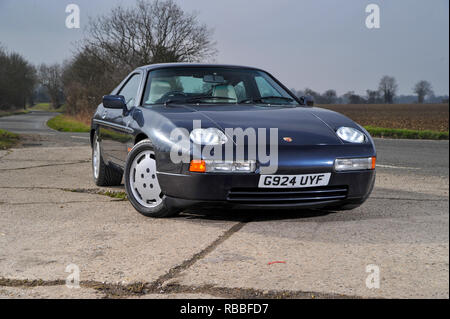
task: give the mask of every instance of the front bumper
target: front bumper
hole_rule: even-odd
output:
[[[351,209],[360,205],[367,199],[373,188],[375,180],[375,170],[364,170],[366,171],[332,172],[329,184],[324,187],[288,189],[264,189],[258,188],[260,175],[256,173],[250,174],[230,174],[192,173],[188,174],[158,173],[158,179],[162,190],[167,197],[167,202],[169,206],[181,208],[221,206],[228,208],[236,208],[240,209],[251,208],[265,209],[338,207],[342,209]]]

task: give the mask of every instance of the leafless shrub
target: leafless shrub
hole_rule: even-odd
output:
[[[43,87],[45,87],[50,98],[52,105],[54,109],[58,108],[61,104],[63,87],[62,78],[62,69],[59,64],[55,64],[51,65],[41,64],[38,69],[38,80]]]
[[[68,112],[74,114],[80,112],[92,111],[100,101],[101,96],[109,92],[132,70],[138,66],[157,63],[172,62],[198,62],[209,59],[216,54],[215,45],[211,36],[212,32],[207,26],[199,23],[195,14],[185,13],[173,0],[161,1],[138,0],[134,8],[117,7],[112,9],[110,13],[90,20],[88,30],[88,36],[81,44],[76,55],[70,64],[65,67],[63,80]]]

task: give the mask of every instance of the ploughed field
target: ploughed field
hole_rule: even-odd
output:
[[[341,105],[317,105],[320,107],[333,110],[344,114],[363,126],[368,126],[388,128],[418,130],[428,130],[445,132],[449,130],[449,104],[343,104]]]

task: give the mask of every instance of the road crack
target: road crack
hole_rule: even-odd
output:
[[[161,276],[152,283],[147,289],[154,291],[162,287],[165,282],[176,277],[183,271],[189,268],[197,262],[205,257],[210,253],[217,247],[229,238],[235,233],[239,231],[248,221],[242,221],[234,225],[225,232],[204,249],[201,251],[195,254],[189,259],[186,260],[177,266],[172,268],[165,274]]]
[[[81,193],[93,194],[107,196],[117,200],[118,201],[125,201],[127,200],[127,196],[126,192],[122,191],[116,191],[97,189],[63,189],[64,191],[68,191],[72,192]]]
[[[265,290],[249,288],[229,287],[222,287],[211,285],[192,286],[176,284],[176,283],[166,285],[163,289],[154,287],[151,283],[141,282],[137,282],[129,284],[112,283],[108,283],[97,281],[80,281],[80,287],[93,289],[104,294],[103,298],[122,298],[143,296],[149,294],[167,295],[174,294],[206,294],[220,298],[251,299],[349,299],[362,298],[357,296],[306,291],[278,290]],[[51,280],[47,281],[40,279],[35,280],[0,278],[0,287],[30,288],[39,287],[62,286],[66,284],[66,280]]]
[[[30,205],[48,204],[61,205],[67,204],[82,203],[92,203],[92,201],[86,201],[88,200],[84,201],[74,201],[54,202],[50,202],[52,201],[46,202],[40,202],[14,203],[0,202],[0,204],[13,206]],[[104,200],[105,201],[96,201],[97,203],[100,202],[108,203],[112,201],[108,201]],[[120,200],[114,200],[117,201],[122,201]]]
[[[52,190],[56,190],[67,191],[71,191],[72,189],[57,187],[36,186],[0,186],[0,189],[33,189]]]
[[[4,168],[0,169],[0,171],[6,171],[23,170],[36,168],[49,167],[55,166],[70,165],[85,163],[87,163],[91,161],[89,160],[82,160],[84,161],[71,162],[61,163],[51,164],[47,164],[39,165],[28,167],[10,168]]]
[[[117,191],[97,189],[93,188],[94,189],[72,189],[66,188],[44,187],[1,187],[0,185],[0,189],[35,189],[56,190],[70,192],[89,194],[107,196],[113,199],[109,201],[100,201],[103,202],[108,202],[127,201],[127,196],[124,191]],[[14,205],[19,205],[42,204],[59,204],[82,203],[88,203],[93,201],[87,201],[73,200],[75,201],[53,202],[50,201],[46,202],[35,202],[23,203],[25,202],[17,203],[9,203],[0,201],[0,206],[1,204]]]

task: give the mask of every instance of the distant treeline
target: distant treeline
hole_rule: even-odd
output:
[[[357,95],[354,91],[350,91],[342,95],[338,96],[335,90],[328,90],[323,93],[319,93],[313,90],[306,88],[308,89],[302,90],[290,89],[298,97],[307,95],[312,96],[316,104],[392,104],[390,103],[398,104],[428,103],[449,103],[449,95],[444,95],[436,96],[431,92],[425,95],[420,95],[416,93],[416,95],[393,95],[389,101],[386,100],[382,91],[374,90],[367,90],[365,95]]]

